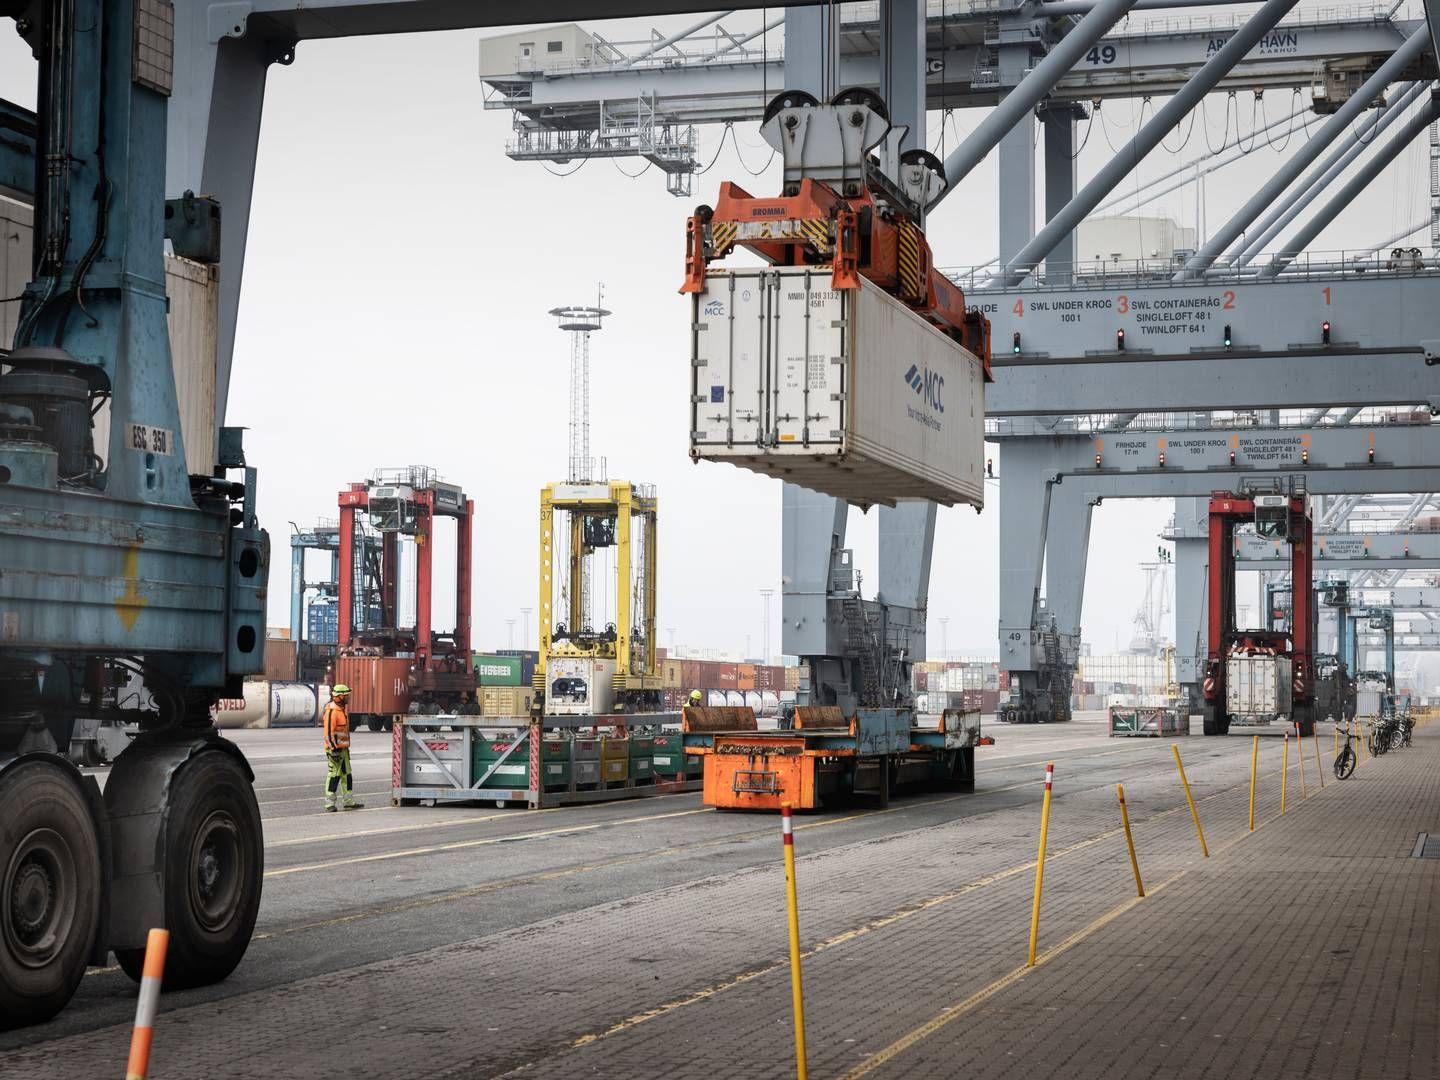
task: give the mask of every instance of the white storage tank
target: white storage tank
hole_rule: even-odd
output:
[[[728,704],[725,691],[713,690],[706,691],[706,703],[707,707],[724,707]]]
[[[692,459],[727,462],[864,505],[925,498],[944,504],[983,505],[984,420],[983,365],[978,358],[867,279],[858,290],[834,290],[829,269],[794,267],[710,270],[704,290],[693,297],[690,426]]]
[[[329,687],[297,682],[273,682],[269,684],[268,707],[268,723],[270,727],[291,726],[314,726],[319,724],[322,710],[329,699]]]
[[[247,681],[243,685],[243,698],[221,698],[211,709],[212,720],[220,729],[234,729],[265,726],[267,718],[269,695],[269,682]]]
[[[244,682],[243,698],[221,699],[211,710],[212,721],[221,729],[258,728],[318,725],[324,704],[329,700],[329,686],[292,682],[269,682],[256,680]]]

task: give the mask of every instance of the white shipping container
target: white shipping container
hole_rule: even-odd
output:
[[[613,680],[616,668],[615,660],[550,656],[547,661],[545,711],[547,715],[589,715],[613,712],[614,696]]]
[[[172,361],[180,416],[180,431],[189,473],[209,475],[213,469],[217,442],[215,360],[218,325],[218,273],[214,267],[167,254],[165,261]],[[0,197],[0,297],[18,296],[28,283],[31,271],[32,208]],[[104,459],[109,453],[110,406],[107,400],[94,419],[94,440],[97,452]],[[0,304],[0,348],[9,348],[13,342],[20,304]]]
[[[1362,717],[1377,717],[1381,714],[1382,692],[1374,689],[1361,689],[1356,691],[1356,715]]]
[[[1226,662],[1226,710],[1231,716],[1262,719],[1288,718],[1291,712],[1292,675],[1290,658],[1277,656],[1230,656]]]
[[[711,270],[704,291],[694,296],[692,346],[691,458],[727,462],[864,505],[925,498],[945,504],[983,505],[983,367],[979,359],[868,280],[857,290],[835,290],[828,268],[791,268]]]

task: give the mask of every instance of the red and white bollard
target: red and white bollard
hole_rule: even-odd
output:
[[[151,929],[148,936],[139,991],[136,1016],[127,1066],[126,1080],[146,1080],[153,1035],[153,1028],[163,979],[169,935],[168,931],[161,929]]]

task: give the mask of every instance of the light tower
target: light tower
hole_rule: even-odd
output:
[[[761,588],[759,592],[762,598],[763,608],[762,652],[761,659],[762,663],[768,666],[771,662],[770,653],[770,603],[774,590],[769,588]]]
[[[596,306],[561,306],[550,310],[549,314],[558,318],[558,328],[569,333],[571,338],[570,381],[569,453],[568,482],[583,483],[596,479],[593,459],[590,454],[589,419],[589,349],[591,333],[602,329],[602,319],[612,313],[598,305],[598,300],[603,299],[603,284],[598,290]]]

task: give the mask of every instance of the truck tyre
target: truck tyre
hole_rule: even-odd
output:
[[[1298,734],[1303,738],[1310,738],[1314,736],[1316,719],[1313,708],[1294,709],[1293,717],[1297,727]]]
[[[1228,734],[1229,724],[1229,715],[1220,710],[1212,707],[1205,707],[1203,714],[1203,735],[1208,736],[1223,736]]]
[[[974,763],[974,748],[962,748],[954,751],[950,766],[951,785],[954,790],[964,792],[973,792],[975,788]]]
[[[168,827],[165,842],[165,923],[171,934],[164,976],[165,989],[184,989],[222,981],[239,965],[251,939],[259,906],[263,876],[263,839],[259,810],[252,787],[238,762],[225,752],[202,752],[181,769],[171,789]],[[144,949],[116,950],[117,960],[127,975],[138,982],[143,968]]]
[[[85,795],[62,765],[43,759],[18,764],[0,777],[0,1030],[48,1020],[64,1007],[82,981],[99,925],[102,887],[99,838]]]

